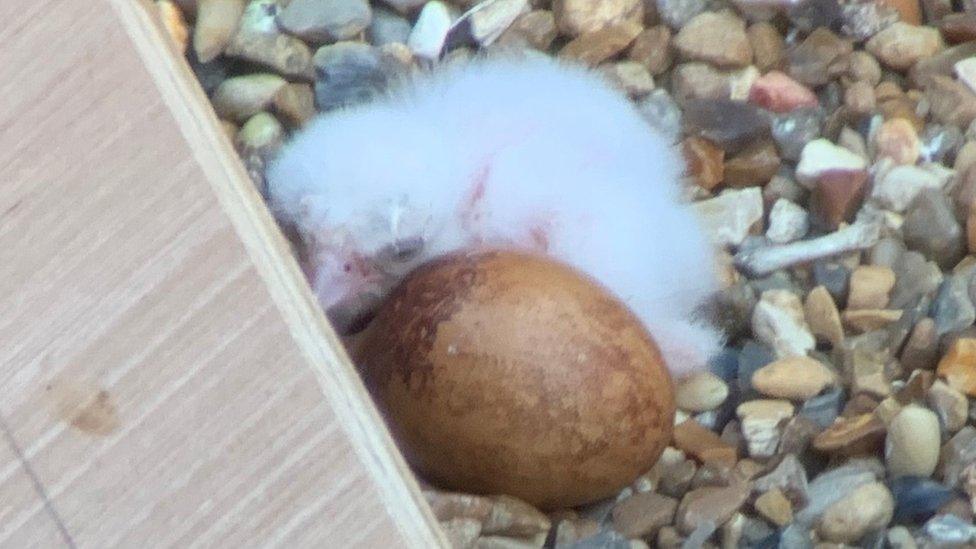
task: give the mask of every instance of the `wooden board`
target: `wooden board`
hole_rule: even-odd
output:
[[[40,0],[36,2],[0,2],[0,180],[0,547],[287,546],[436,547],[445,544],[411,474],[398,454],[333,332],[328,328],[282,238],[238,162],[201,91],[143,4],[130,0]]]

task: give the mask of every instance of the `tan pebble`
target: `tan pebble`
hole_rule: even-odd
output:
[[[818,361],[807,357],[796,356],[779,359],[761,368],[754,373],[752,379],[752,385],[761,393],[767,396],[796,400],[806,400],[820,393],[827,387],[836,383],[836,374],[831,370]]]
[[[199,60],[204,63],[211,61],[221,54],[225,49],[234,35],[243,14],[245,4],[244,0],[198,0],[197,15],[193,36],[193,46]]]
[[[161,17],[162,22],[168,34],[175,44],[181,54],[185,53],[188,47],[189,37],[189,31],[188,26],[181,9],[173,2],[169,0],[158,0],[156,5]]]
[[[658,75],[664,73],[671,66],[673,59],[673,51],[671,45],[672,31],[666,26],[658,25],[641,32],[634,41],[628,53],[629,59],[645,66],[652,75]]]
[[[938,361],[938,347],[939,339],[934,320],[930,318],[924,318],[915,324],[904,347],[901,357],[901,363],[906,370],[927,369],[934,369]]]
[[[965,395],[940,380],[936,380],[928,390],[927,401],[929,405],[939,416],[947,432],[951,434],[956,432],[963,428],[968,420],[969,410],[969,402]]]
[[[879,403],[874,409],[874,414],[884,423],[886,427],[890,425],[894,419],[904,407],[898,399],[894,397],[887,397]]]
[[[644,97],[656,88],[653,78],[647,68],[639,63],[631,61],[610,62],[600,66],[599,70],[612,85],[629,96],[635,98]]]
[[[724,182],[730,187],[739,188],[751,186],[762,186],[769,182],[778,171],[781,165],[781,161],[776,146],[773,142],[764,140],[752,144],[732,157],[726,159],[724,167]]]
[[[847,107],[852,113],[860,115],[866,115],[871,113],[875,110],[876,104],[874,88],[869,83],[862,81],[857,81],[848,86],[844,95],[844,102]]]
[[[710,372],[704,371],[695,373],[690,376],[679,381],[676,388],[676,402],[679,408],[694,412],[702,412],[716,408],[724,402],[729,392],[728,387],[722,379]]]
[[[878,3],[892,8],[898,12],[901,21],[911,25],[923,25],[922,10],[918,0],[883,0]]]
[[[544,545],[545,539],[540,540],[530,539],[523,539],[501,536],[481,536],[474,545],[474,549],[537,549]]]
[[[644,14],[643,4],[642,0],[608,0],[597,2],[590,0],[553,0],[552,9],[559,31],[566,36],[574,38],[584,34],[604,29],[610,26],[622,23],[638,24],[642,22]]]
[[[736,409],[736,414],[741,420],[750,417],[760,417],[778,420],[785,419],[793,416],[794,410],[793,404],[786,400],[776,399],[757,399],[741,403]]]
[[[507,30],[502,33],[498,40],[499,45],[519,45],[524,43],[540,51],[547,51],[556,37],[557,33],[554,16],[551,11],[543,10],[533,10],[519,16]]]
[[[752,60],[753,53],[746,30],[745,22],[731,12],[711,12],[707,11],[696,16],[683,26],[674,39],[674,47],[684,60],[706,62],[722,68],[740,68],[748,66]]]
[[[625,22],[583,34],[566,44],[558,53],[561,58],[574,60],[590,66],[595,66],[625,50],[642,31],[642,27],[638,24],[630,22]]]
[[[857,416],[838,418],[833,424],[815,437],[812,444],[815,449],[821,452],[833,454],[846,455],[868,454],[876,451],[882,446],[886,430],[883,422],[872,413],[868,413]]]
[[[887,359],[886,353],[880,352],[876,353],[860,350],[856,350],[848,356],[846,368],[850,373],[851,380],[851,388],[854,394],[861,393],[867,393],[880,399],[891,395],[891,386],[885,370]]]
[[[941,123],[955,125],[965,129],[976,117],[976,94],[966,85],[951,77],[937,74],[929,77],[925,91],[930,107],[930,111],[934,118]]]
[[[883,266],[865,265],[856,268],[851,274],[849,295],[847,305],[847,310],[866,309],[881,309],[887,306],[890,293],[894,286],[896,279],[895,274],[891,268]]]
[[[678,501],[669,497],[654,493],[643,493],[634,495],[623,500],[616,504],[612,512],[612,521],[614,529],[621,534],[628,538],[646,538],[655,536],[661,527],[672,524],[678,505]]]
[[[952,343],[949,349],[939,362],[937,370],[938,375],[944,378],[949,385],[969,396],[976,396],[976,339],[966,338],[959,338]]]
[[[828,290],[823,286],[818,286],[808,293],[804,306],[804,315],[812,333],[816,336],[831,343],[834,348],[840,348],[844,341],[844,333],[839,312],[833,299]]]
[[[793,521],[793,511],[791,502],[785,496],[782,491],[777,488],[773,488],[759,496],[755,501],[754,505],[759,514],[777,526],[782,527]]]
[[[747,31],[751,47],[754,53],[755,64],[760,71],[767,71],[780,68],[783,64],[785,53],[785,46],[784,39],[775,26],[768,22],[762,21],[751,25]]]
[[[966,173],[971,166],[976,165],[976,141],[967,141],[957,153],[954,161],[953,168],[957,173],[961,174]]]
[[[842,312],[842,319],[845,324],[860,333],[864,333],[885,328],[890,324],[899,320],[903,314],[903,310],[875,309],[863,309],[861,310],[849,310]]]
[[[891,520],[894,508],[894,501],[890,492],[882,483],[875,482],[863,485],[855,489],[851,494],[830,506],[821,518],[818,531],[825,540],[837,543],[854,543],[868,533],[886,527]]]
[[[239,121],[244,121],[265,109],[269,106],[280,89],[287,85],[286,81],[276,74],[256,73],[242,76],[233,77],[223,81],[216,89],[211,100],[215,110],[219,116]]]
[[[531,505],[517,498],[502,495],[493,497],[491,511],[482,526],[482,534],[524,537],[537,535],[548,531],[551,525],[549,518]]]
[[[750,494],[752,488],[747,484],[736,484],[726,487],[705,487],[690,491],[682,499],[677,512],[677,525],[680,531],[687,534],[692,532],[700,525],[708,521],[716,525],[722,524],[727,520],[743,505]]]
[[[874,55],[885,65],[896,70],[906,70],[922,59],[930,57],[944,48],[944,44],[937,28],[917,26],[899,22],[892,25],[877,33],[866,43],[865,49]]]
[[[903,476],[915,476],[928,477],[932,475],[938,462],[941,443],[941,433],[938,419],[935,413],[924,407],[912,404],[903,408],[889,425],[885,448],[885,459],[889,475],[896,477]]]
[[[849,55],[847,67],[847,73],[850,78],[856,82],[861,81],[873,87],[878,85],[882,76],[882,70],[876,58],[868,53],[863,51],[855,51]]]
[[[908,165],[914,165],[918,159],[921,149],[921,141],[912,123],[902,118],[898,118],[891,120],[885,121],[879,128],[875,136],[875,144],[877,152],[877,158],[889,158],[897,164]]]
[[[717,461],[734,463],[737,458],[736,448],[722,440],[718,435],[703,426],[693,419],[688,419],[675,426],[673,432],[673,440],[676,448],[689,455],[693,456],[700,461]]]
[[[725,151],[702,137],[690,136],[683,141],[683,152],[687,167],[687,173],[694,178],[695,182],[702,188],[706,190],[711,190],[724,180],[724,163]]]

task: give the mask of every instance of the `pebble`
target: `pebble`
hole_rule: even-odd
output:
[[[941,75],[928,76],[925,92],[932,113],[938,122],[959,127],[968,127],[976,117],[976,95],[965,85],[950,77]]]
[[[808,500],[808,480],[806,471],[795,454],[785,454],[773,470],[767,474],[758,478],[754,482],[754,490],[761,492],[766,492],[774,489],[780,491],[797,507],[805,506]]]
[[[612,85],[629,96],[636,98],[645,96],[656,88],[654,80],[649,71],[642,65],[636,62],[628,61],[621,61],[601,65],[600,72]]]
[[[924,527],[925,535],[935,543],[937,547],[962,547],[976,540],[976,528],[970,523],[952,514],[940,514],[927,521]]]
[[[650,538],[655,536],[660,528],[672,524],[678,505],[678,500],[651,492],[646,492],[633,495],[619,502],[614,508],[612,514],[612,521],[614,529],[627,538]]]
[[[976,311],[969,295],[970,277],[959,275],[952,275],[945,278],[933,303],[931,313],[935,323],[936,331],[939,336],[960,331],[976,323]]]
[[[675,399],[678,407],[684,410],[694,412],[700,412],[715,409],[725,401],[730,391],[724,380],[710,372],[702,371],[693,374],[679,381],[676,386]]]
[[[922,89],[929,84],[933,76],[943,76],[950,77],[953,73],[953,67],[955,63],[963,59],[976,55],[976,43],[966,43],[943,50],[927,59],[920,60],[910,71],[909,76],[910,82]]]
[[[743,505],[750,494],[750,485],[743,483],[738,483],[725,487],[704,487],[690,491],[683,497],[677,510],[676,521],[678,528],[682,533],[690,534],[705,523],[711,523],[713,528],[729,520],[736,511]]]
[[[706,428],[693,419],[687,419],[674,426],[673,440],[675,447],[685,454],[690,455],[702,462],[727,463],[734,463],[737,457],[737,451],[735,447],[727,443],[712,431]]]
[[[529,0],[486,0],[477,4],[457,19],[451,32],[470,40],[482,47],[486,47],[496,42],[515,22],[517,18],[528,10]],[[532,25],[551,23],[549,28],[535,29],[534,33],[538,35],[541,29],[545,33],[551,33],[550,44],[555,35],[555,19],[551,12],[538,12],[543,16],[528,22]],[[533,30],[531,26],[525,30]]]
[[[474,549],[538,549],[545,540],[543,539],[540,541],[513,538],[502,536],[488,536],[482,535],[476,542]]]
[[[817,180],[826,173],[833,172],[860,172],[866,169],[867,163],[864,158],[844,148],[838,146],[826,139],[821,138],[811,141],[804,146],[796,170],[796,175],[799,182],[810,188],[814,187]]]
[[[655,0],[653,3],[661,20],[674,29],[679,29],[683,27],[693,18],[707,9],[708,5],[707,0]]]
[[[962,228],[956,219],[946,196],[938,190],[922,189],[909,208],[902,228],[906,245],[911,249],[921,253],[938,264],[943,269],[950,269],[962,258],[966,251],[965,238]]]
[[[948,350],[938,363],[937,372],[952,387],[970,396],[976,396],[976,339],[964,338],[958,338],[953,341]]]
[[[804,306],[804,316],[812,334],[821,339],[828,341],[835,349],[840,348],[844,340],[844,333],[839,313],[835,301],[825,286],[819,285],[808,293]]]
[[[877,158],[889,158],[899,165],[914,165],[920,156],[921,150],[921,141],[912,123],[902,118],[895,118],[884,122],[878,129],[874,138]]]
[[[891,384],[885,368],[888,358],[887,349],[855,348],[849,352],[845,359],[845,366],[847,371],[851,372],[852,383],[851,388],[853,394],[865,393],[883,400],[891,394]],[[847,322],[847,316],[853,312],[849,312],[841,317]],[[898,310],[893,312],[901,316],[902,311]],[[863,331],[871,333],[876,329],[869,329]],[[867,314],[877,312],[868,309]],[[882,331],[877,333],[883,336]]]
[[[823,390],[837,382],[837,377],[835,373],[820,362],[811,358],[800,356],[778,359],[753,373],[752,385],[761,393],[767,396],[795,400],[805,400],[820,394]]]
[[[783,158],[793,161],[799,160],[803,149],[807,143],[821,137],[821,129],[824,122],[824,112],[820,107],[814,108],[800,108],[786,113],[776,114],[771,117],[771,132]]]
[[[416,57],[433,61],[439,58],[453,22],[453,18],[446,4],[439,1],[431,1],[424,5],[411,31],[407,41],[407,45]]]
[[[905,476],[930,477],[934,471],[938,461],[941,442],[938,417],[930,410],[924,407],[912,404],[903,408],[894,418],[889,426],[885,446],[885,457],[889,474],[894,477]]]
[[[885,424],[871,412],[859,415],[848,417],[840,417],[829,427],[814,438],[812,445],[817,451],[829,454],[848,455],[872,454],[882,447],[886,431]]]
[[[859,487],[873,482],[877,479],[876,472],[868,464],[851,459],[846,465],[823,472],[809,482],[807,488],[807,504],[797,511],[795,522],[804,525],[814,525],[829,507],[850,495]]]
[[[803,238],[809,230],[810,225],[808,212],[800,206],[781,197],[774,204],[769,215],[769,223],[766,234],[767,238],[772,242],[782,244]]]
[[[899,20],[899,16],[896,10],[883,5],[877,2],[860,2],[856,3],[845,3],[841,9],[842,24],[841,31],[848,37],[859,42],[867,40],[881,31]]]
[[[783,527],[793,521],[793,512],[792,505],[779,489],[774,488],[760,495],[755,501],[754,505],[757,511],[765,518],[778,527]]]
[[[876,107],[875,91],[872,85],[864,81],[856,81],[849,85],[845,91],[844,96],[844,104],[851,113],[863,116],[873,113]]]
[[[825,540],[837,543],[854,543],[870,532],[884,528],[891,521],[894,510],[894,501],[890,492],[883,484],[875,482],[858,487],[848,496],[832,505],[825,511],[818,527],[818,532]]]
[[[929,389],[926,398],[926,402],[937,414],[944,429],[951,434],[955,433],[964,427],[969,416],[969,402],[964,394],[940,380],[936,380]]]
[[[788,51],[788,72],[796,80],[808,86],[818,87],[828,83],[830,78],[829,67],[839,59],[850,54],[854,49],[850,42],[839,37],[829,29],[821,27],[814,30],[801,42]]]
[[[822,286],[829,292],[835,303],[840,306],[846,303],[846,297],[849,290],[849,282],[851,271],[846,265],[832,261],[816,261],[813,265],[813,279],[815,284]]]
[[[806,107],[819,107],[818,97],[808,88],[781,71],[770,71],[756,80],[751,88],[749,96],[750,102],[770,111],[778,113],[783,113]]]
[[[894,479],[889,482],[889,487],[895,502],[895,508],[893,518],[896,522],[919,523],[926,521],[953,497],[952,491],[943,485],[930,479],[911,477],[902,477]]]
[[[834,170],[822,173],[816,180],[810,199],[809,207],[813,226],[820,229],[835,230],[844,222],[851,222],[862,204],[869,185],[868,173],[864,170]]]
[[[282,29],[308,43],[319,45],[335,41],[352,39],[361,33],[371,24],[372,12],[368,0],[291,0],[278,15],[277,22]]]
[[[608,0],[594,3],[590,0],[553,0],[552,9],[559,31],[566,36],[573,38],[612,26],[627,23],[631,25],[637,25],[642,21],[644,13],[642,0]]]
[[[669,69],[672,63],[674,54],[671,44],[672,34],[670,29],[663,25],[658,25],[642,31],[634,41],[628,54],[630,60],[640,63],[647,68],[651,75],[660,75]]]
[[[518,16],[511,25],[501,35],[498,39],[498,43],[505,45],[520,43],[525,43],[534,48],[541,51],[548,51],[557,35],[557,31],[554,16],[550,10],[534,10]]]
[[[316,115],[314,90],[311,85],[302,83],[289,83],[279,89],[272,100],[272,104],[275,114],[291,127],[300,127],[312,119]]]
[[[407,19],[392,11],[381,7],[374,7],[372,11],[371,21],[368,30],[368,36],[371,43],[376,46],[382,46],[388,44],[395,43],[406,44],[412,28],[411,24]]]
[[[749,26],[747,33],[754,58],[754,63],[759,70],[764,72],[782,67],[785,59],[785,41],[775,26],[768,22],[760,21]]]
[[[238,133],[236,143],[239,152],[243,157],[260,156],[264,160],[268,159],[284,144],[285,134],[283,126],[273,115],[265,112],[259,112],[245,122]]]
[[[647,123],[672,142],[677,142],[681,134],[682,122],[682,112],[679,106],[665,89],[657,88],[646,97],[638,103],[638,111]]]
[[[754,105],[726,100],[697,99],[685,102],[684,126],[687,133],[699,136],[715,144],[728,153],[735,153],[745,148],[750,144],[768,135],[770,130],[768,118]]]
[[[312,53],[308,46],[299,39],[279,32],[276,17],[279,7],[275,0],[252,0],[245,9],[236,32],[224,50],[225,55],[268,67],[285,77],[311,80],[313,76]]]
[[[931,318],[925,318],[915,324],[902,352],[901,361],[904,368],[908,371],[919,369],[933,369],[938,361],[938,343],[939,339],[936,333],[935,324]]]
[[[951,13],[941,18],[937,23],[938,26],[946,40],[952,44],[956,44],[968,42],[976,40],[976,14],[972,13]]]
[[[435,517],[442,522],[458,519],[469,519],[476,520],[480,526],[488,518],[492,511],[493,503],[490,498],[469,494],[424,490],[424,495]]]
[[[763,186],[779,172],[781,161],[774,143],[768,140],[763,140],[752,144],[725,161],[724,170],[724,181],[727,186],[735,188],[754,186]]]
[[[685,110],[688,112],[692,109],[686,105],[697,99],[712,100],[724,100],[743,99],[752,83],[758,75],[753,67],[748,67],[740,71],[724,71],[716,68],[706,63],[696,62],[678,64],[673,70],[672,77],[672,84],[673,92],[677,101],[686,106]]]
[[[895,285],[896,279],[894,271],[890,267],[871,265],[862,265],[853,270],[850,280],[850,288],[847,303],[847,310],[862,309],[882,309],[887,306],[890,294]]]
[[[883,208],[899,213],[905,212],[909,206],[924,189],[941,189],[946,181],[930,171],[918,166],[897,166],[879,175],[872,191],[871,200]]]
[[[768,290],[763,293],[753,312],[752,326],[755,337],[773,349],[777,356],[781,358],[791,356],[805,356],[807,352],[815,347],[815,340],[806,323],[801,302],[795,294],[784,290]]]
[[[680,56],[687,61],[701,61],[723,68],[742,68],[751,64],[753,53],[746,31],[745,22],[730,12],[704,12],[694,17],[680,29],[673,41],[673,45]]]
[[[482,535],[494,535],[524,537],[534,536],[548,532],[551,526],[551,520],[534,507],[514,497],[503,495],[490,497],[492,504],[488,515],[482,523]]]
[[[763,204],[761,191],[757,188],[752,188],[726,190],[716,197],[694,203],[693,208],[704,224],[706,232],[710,235],[714,243],[721,246],[741,244],[750,231],[753,225],[761,221],[763,214]]]
[[[866,50],[875,56],[883,64],[893,69],[901,71],[909,69],[918,61],[932,56],[944,48],[940,33],[937,29],[930,27],[913,25],[902,22],[897,22],[874,35],[865,45]]]
[[[797,435],[805,435],[807,446],[817,434],[831,425],[840,414],[842,405],[845,397],[845,393],[842,387],[838,386],[805,401],[798,412],[798,419],[805,420],[806,425],[799,422],[794,426],[798,431]],[[784,451],[784,443],[780,451]]]
[[[267,108],[272,102],[275,96],[288,83],[278,75],[263,73],[253,73],[226,79],[219,85],[211,97],[211,101],[215,110],[220,117],[240,122],[244,121]]]
[[[904,308],[916,303],[925,296],[931,295],[937,290],[943,279],[942,273],[935,263],[926,259],[921,253],[909,251],[902,255],[894,269],[895,269],[897,280],[888,305],[894,308]]]
[[[196,20],[193,31],[193,48],[200,63],[209,63],[223,53],[236,32],[245,8],[245,0],[197,0]]]
[[[736,409],[736,414],[740,421],[740,427],[747,444],[749,455],[754,458],[767,458],[772,456],[776,453],[782,434],[782,426],[785,420],[793,416],[794,408],[792,404],[784,400],[764,400],[760,399],[742,403]]]
[[[318,76],[315,83],[316,102],[320,110],[330,110],[341,107],[355,105],[369,100],[383,93],[387,89],[388,81],[395,70],[392,61],[383,57],[379,50],[363,43],[355,42],[339,42],[318,49],[315,54],[314,62]]]
[[[692,136],[685,139],[682,144],[683,155],[687,166],[687,172],[701,188],[710,191],[724,180],[724,151],[706,139],[700,137]]]
[[[585,33],[578,36],[563,47],[558,54],[561,58],[574,60],[589,66],[594,66],[624,51],[636,38],[642,30],[641,24],[631,22],[623,22]]]

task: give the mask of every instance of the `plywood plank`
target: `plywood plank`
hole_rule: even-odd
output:
[[[326,325],[258,194],[253,190],[186,67],[171,51],[144,5],[130,0],[96,1],[46,0],[32,3],[0,2],[0,169],[0,418],[8,440],[0,443],[0,546],[249,546],[436,547],[444,541],[335,336]]]

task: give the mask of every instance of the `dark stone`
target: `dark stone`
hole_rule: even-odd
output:
[[[729,100],[691,99],[685,105],[683,121],[686,133],[700,136],[714,143],[728,153],[737,153],[760,138],[770,135],[769,119],[756,107],[751,104]]]
[[[954,216],[950,202],[940,189],[926,189],[919,194],[908,210],[903,227],[903,232],[906,245],[911,249],[916,250],[935,262],[944,270],[950,269],[965,255],[966,247],[964,231]]]
[[[902,477],[887,482],[895,501],[894,521],[900,523],[916,524],[924,522],[936,513],[942,505],[949,501],[954,495],[952,490],[939,483],[927,478],[917,477]]]

